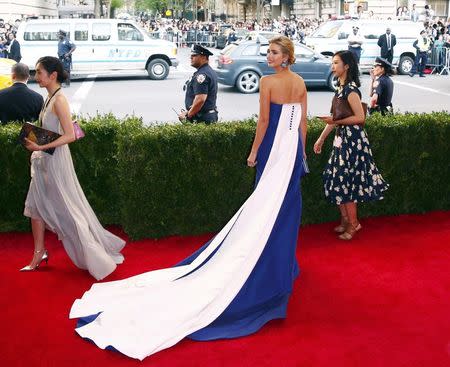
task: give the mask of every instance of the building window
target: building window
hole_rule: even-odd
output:
[[[434,16],[447,18],[449,15],[449,4],[448,0],[431,0],[427,1],[427,3],[431,8],[434,12]]]

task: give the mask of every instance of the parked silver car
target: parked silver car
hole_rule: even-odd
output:
[[[217,68],[218,82],[225,85],[234,86],[242,93],[256,93],[259,89],[259,84],[261,76],[273,74],[274,70],[268,66],[266,57],[268,46],[268,40],[259,36],[257,40],[245,41],[231,44],[221,51],[217,61]],[[334,90],[335,83],[331,69],[331,58],[314,52],[313,50],[301,44],[295,44],[295,51],[296,62],[291,66],[291,70],[301,75],[307,86],[325,86]]]

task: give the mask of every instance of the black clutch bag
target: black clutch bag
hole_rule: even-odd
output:
[[[38,144],[41,145],[47,144],[59,138],[61,135],[52,131],[43,128],[27,122],[25,122],[22,126],[19,136],[19,143],[24,146],[26,145],[25,138]],[[51,148],[43,151],[49,154],[53,154],[55,149],[56,148]]]

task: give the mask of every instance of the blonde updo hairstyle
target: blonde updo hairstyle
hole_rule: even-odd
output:
[[[294,45],[293,43],[288,37],[284,36],[278,36],[269,40],[269,44],[275,44],[279,46],[283,54],[288,57],[287,61],[288,65],[291,65],[295,63],[295,58]]]

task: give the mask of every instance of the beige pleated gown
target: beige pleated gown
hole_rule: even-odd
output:
[[[45,223],[47,228],[57,234],[70,258],[77,267],[88,270],[91,275],[98,280],[103,279],[115,270],[117,264],[123,263],[124,257],[120,252],[125,245],[125,241],[106,230],[101,225],[86,198],[80,185],[75,172],[69,146],[65,144],[56,148],[53,155],[40,151],[33,152],[31,156],[31,182],[25,204],[24,215],[33,218],[42,219]],[[58,118],[53,111],[54,98],[53,97],[42,116],[42,126],[46,129],[62,134],[63,130]]]

